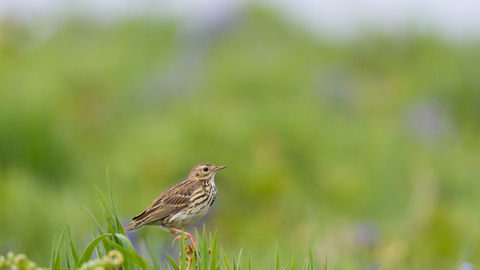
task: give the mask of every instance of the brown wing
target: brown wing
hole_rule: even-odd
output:
[[[200,182],[196,181],[185,180],[162,193],[147,209],[140,214],[136,216],[132,219],[136,226],[135,227],[141,226],[155,221],[160,220],[187,207],[190,201],[189,201],[193,193],[200,188],[203,188],[203,186]]]

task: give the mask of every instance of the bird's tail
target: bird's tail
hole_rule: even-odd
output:
[[[125,231],[132,231],[137,229],[141,229],[139,228],[144,227],[138,222],[134,221],[132,222],[126,226],[124,228]]]

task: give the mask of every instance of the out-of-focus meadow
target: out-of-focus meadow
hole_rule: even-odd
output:
[[[71,20],[51,31],[40,31],[5,21],[0,24],[0,255],[8,251],[23,252],[41,265],[47,266],[52,239],[69,222],[75,240],[84,245],[90,240],[92,220],[86,208],[97,214],[101,213],[94,186],[105,188],[108,168],[118,212],[127,222],[152,202],[164,189],[184,179],[193,165],[202,161],[229,167],[217,174],[216,183],[219,191],[216,204],[204,221],[209,231],[218,230],[219,240],[227,251],[250,250],[257,267],[266,268],[274,255],[276,241],[287,259],[293,250],[301,258],[306,256],[309,242],[318,261],[328,260],[340,269],[363,269],[380,265],[385,269],[453,269],[463,263],[480,264],[480,43],[450,43],[431,35],[415,33],[398,36],[372,33],[347,42],[329,42],[262,9],[250,8],[218,27],[193,31],[173,21],[129,19],[110,24]],[[168,247],[173,235],[151,228],[139,231],[138,236],[159,233]]]

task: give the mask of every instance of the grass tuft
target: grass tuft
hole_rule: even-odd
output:
[[[112,269],[120,267],[124,270],[216,270],[224,269],[229,270],[240,270],[243,249],[240,249],[237,261],[233,255],[230,262],[225,251],[219,247],[217,232],[207,234],[205,224],[201,234],[195,229],[195,235],[199,243],[193,251],[190,246],[186,244],[183,230],[179,250],[180,254],[177,262],[169,253],[165,252],[167,258],[162,264],[160,260],[158,246],[149,238],[142,247],[143,251],[149,258],[143,258],[134,248],[132,243],[126,234],[120,222],[116,210],[107,170],[108,199],[97,186],[96,188],[99,203],[103,211],[103,218],[106,228],[101,226],[99,220],[87,209],[93,219],[92,230],[93,239],[81,253],[75,246],[70,231],[69,224],[64,228],[58,240],[54,236],[51,255],[50,270],[81,269],[90,269],[94,267],[103,267],[103,269]],[[275,250],[274,270],[281,270],[279,246],[277,242]],[[303,269],[313,270],[314,266],[312,250],[309,246],[309,254]],[[247,269],[252,270],[251,252],[248,252],[247,261]],[[294,254],[290,263],[290,270],[294,270]],[[92,256],[95,251],[98,259],[92,260]],[[283,269],[287,269],[288,263]],[[327,266],[325,261],[325,270]]]

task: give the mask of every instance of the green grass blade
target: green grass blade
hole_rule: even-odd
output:
[[[186,270],[186,259],[185,242],[185,237],[183,229],[181,232],[181,253],[180,266],[181,270]]]
[[[106,198],[99,188],[97,187],[99,186],[95,186],[97,193],[98,196],[100,200],[100,203],[107,217],[112,217],[112,214],[108,205]]]
[[[60,256],[60,252],[61,246],[63,242],[63,238],[64,238],[67,226],[63,229],[56,248],[55,249],[54,259],[53,264],[53,269],[60,270],[61,268],[61,264],[60,266],[61,261]]]
[[[100,242],[108,237],[112,237],[111,236],[110,234],[103,234],[92,240],[83,253],[82,256],[77,265],[77,267],[79,267],[85,262],[89,260],[93,252],[96,247]]]
[[[64,254],[65,264],[67,269],[70,269],[71,267],[69,255],[67,250],[67,246],[65,244],[64,246]]]
[[[241,259],[243,248],[241,248],[239,252],[239,255],[237,263],[238,270],[240,270],[240,265]]]
[[[103,235],[104,233],[99,223],[91,211],[87,208],[85,208],[89,213],[97,226],[98,229],[100,234]]]
[[[293,253],[292,256],[291,263],[290,261],[291,267],[290,269],[293,270],[294,268],[295,257],[295,253]]]
[[[68,237],[69,237],[70,246],[70,250],[75,264],[73,265],[75,266],[77,265],[79,260],[76,249],[75,249],[71,235],[69,225],[67,228]]]
[[[218,245],[217,232],[215,231],[213,239],[213,243],[211,249],[211,261],[210,270],[216,270],[217,268],[218,251]],[[212,244],[212,241],[211,242]]]
[[[252,269],[251,254],[249,250],[248,255],[248,270],[252,270]]]
[[[309,264],[310,268],[308,269],[313,270],[314,268],[314,264],[313,255],[311,247],[311,245],[309,245]]]
[[[194,250],[195,254],[194,259],[195,257],[195,263],[196,263],[199,265],[195,268],[200,269],[203,265],[203,260],[205,260],[206,259],[202,256],[203,250],[203,240],[200,236],[199,232],[198,232],[197,228],[194,229],[195,237],[198,242],[198,244]]]
[[[55,235],[53,240],[52,249],[50,265],[50,269],[53,270],[54,270],[55,260],[56,248],[55,250],[56,244],[55,246],[56,240],[55,242],[56,238],[56,235]]]
[[[216,269],[220,269],[220,266],[222,262],[222,260],[218,262],[215,268]]]
[[[207,270],[208,268],[208,255],[209,257],[208,248],[208,241],[205,224],[203,224],[202,240],[202,244],[201,251],[202,261],[201,265],[202,265],[201,269],[203,270]]]
[[[96,225],[100,235],[106,234],[105,233],[102,229],[98,221],[95,217],[91,212],[90,210],[86,208],[86,209],[89,213],[93,219]],[[102,241],[103,245],[103,246],[105,250],[107,254],[108,252],[108,251],[112,249],[108,243],[104,240]],[[93,237],[96,238],[96,236]],[[93,228],[92,229],[93,231]]]
[[[145,270],[148,269],[153,269],[146,260],[141,257],[136,251],[130,248],[126,248],[116,243],[109,239],[107,239],[107,241],[122,253],[126,259],[130,260],[133,263],[137,265],[141,268]]]
[[[107,189],[109,194],[113,217],[117,218],[117,214],[115,206],[112,192],[110,184],[110,180],[109,175],[108,166],[106,167],[107,183]]]
[[[106,240],[112,245],[112,246],[123,254],[126,259],[125,261],[131,264],[132,267],[129,268],[133,268],[133,264],[137,265],[138,266],[142,269],[153,269],[148,262],[148,261],[143,258],[132,248],[124,247],[117,243],[116,243],[109,239]]]
[[[174,270],[180,270],[179,266],[177,264],[171,257],[168,253],[165,252],[166,255],[169,261],[171,266],[172,266]]]
[[[197,229],[195,226],[194,230],[195,238],[197,239],[198,243],[201,247],[202,244],[202,240],[201,242],[202,239],[199,234]]]
[[[275,265],[274,269],[276,270],[280,270],[280,264],[279,253],[279,249],[278,242],[277,242],[275,250]]]
[[[164,261],[164,265],[163,268],[160,266],[162,265],[160,259],[157,245],[154,245],[152,240],[150,239],[152,238],[147,238],[146,241],[147,246],[147,250],[152,262],[154,268],[156,269],[165,269],[165,262],[167,261]]]
[[[114,217],[116,218],[117,228],[117,233],[120,233],[126,236],[127,235],[125,231],[123,226],[118,218],[119,217]]]
[[[201,256],[201,252],[203,249],[203,239],[201,238],[199,233],[196,227],[194,229],[195,238],[197,239],[198,244],[195,249],[196,254],[200,256]]]
[[[107,225],[109,233],[112,233],[110,234],[115,235],[117,233],[115,229],[115,225],[113,224],[112,219],[106,216],[105,217],[105,218]]]
[[[95,249],[98,259],[99,258],[103,257],[104,254],[102,253],[99,245],[97,245]],[[91,227],[93,239],[96,239],[97,237],[94,227],[93,223],[92,225],[92,229]],[[108,252],[108,250],[105,251]]]
[[[327,270],[327,262],[328,258],[326,257],[325,261],[324,270]]]
[[[231,270],[231,268],[226,257],[226,255],[223,249],[222,248],[222,253],[225,266],[227,270]]]

